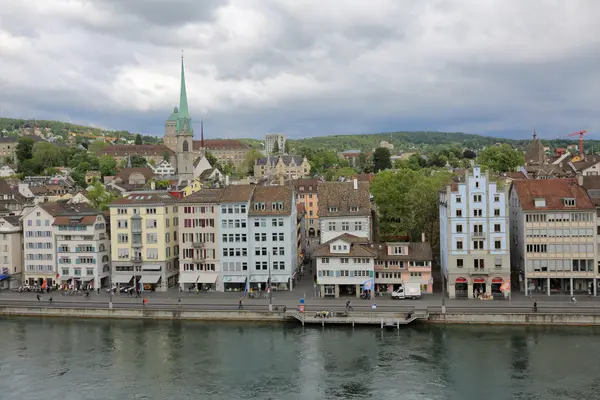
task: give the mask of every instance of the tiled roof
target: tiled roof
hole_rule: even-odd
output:
[[[330,244],[324,244],[315,249],[313,253],[313,257],[369,257],[376,258],[378,252],[373,248],[371,248],[367,245],[363,245],[354,243],[350,243],[350,249],[349,253],[330,253]]]
[[[359,182],[362,181],[372,182],[376,175],[375,173],[365,173],[361,174],[357,174],[356,177]]]
[[[307,192],[309,193],[313,192],[317,192],[317,190],[319,182],[317,179],[298,179],[294,181],[295,188],[296,186],[297,191],[301,192]],[[305,188],[301,191],[300,190],[301,187]],[[309,190],[309,186],[311,189],[313,190]]]
[[[361,181],[357,182],[357,189],[353,188],[354,181],[348,182],[321,182],[318,187],[319,211],[319,217],[359,216],[369,216],[371,213],[370,196],[370,183]],[[350,211],[352,207],[359,207],[357,212]],[[330,211],[330,207],[337,209],[337,211]]]
[[[114,206],[136,204],[164,204],[175,203],[177,199],[168,193],[135,193],[123,197],[116,200],[111,203],[110,206]]]
[[[130,155],[153,156],[163,156],[167,152],[171,156],[175,154],[175,152],[163,144],[145,144],[141,145],[116,145],[108,146],[96,153],[97,156],[106,155],[121,156],[121,157]]]
[[[178,203],[218,203],[222,196],[225,189],[202,189],[190,195],[179,200]]]
[[[74,215],[70,216],[57,216],[54,221],[53,226],[64,225],[74,226],[79,225],[93,225],[96,221],[97,216],[95,215],[83,216]]]
[[[412,242],[408,244],[408,254],[396,255],[388,255],[388,244],[374,245],[377,247],[378,255],[377,259],[384,260],[414,261],[425,261],[432,260],[432,252],[430,244],[426,242]],[[407,243],[399,243],[405,245]]]
[[[368,243],[368,239],[363,237],[359,237],[351,234],[345,233],[344,233],[332,239],[323,244],[330,244],[338,240],[343,240],[350,243],[355,243],[364,244]]]
[[[243,142],[238,140],[228,139],[214,139],[210,140],[204,140],[204,148],[208,150],[244,150],[250,148],[247,144]],[[202,148],[200,140],[193,140],[193,149],[197,150]]]
[[[285,185],[281,186],[257,186],[254,191],[249,211],[249,215],[290,215],[293,207],[293,200],[292,196],[293,192],[293,187],[290,185]],[[273,209],[271,204],[275,202],[283,202],[283,210]],[[254,206],[257,203],[265,203],[265,210],[256,210]]]
[[[12,194],[14,197],[14,199],[11,199],[12,201],[25,202],[28,200],[22,194],[21,195],[17,189],[9,185],[7,181],[4,179],[0,179],[0,195],[8,194]]]
[[[226,187],[223,192],[220,202],[223,203],[238,203],[247,202],[251,200],[253,190],[255,189],[255,185],[232,185]]]
[[[519,171],[520,172],[508,172],[506,173],[506,177],[514,180],[517,179],[527,179],[527,177],[523,172]]]
[[[115,177],[120,179],[127,183],[129,180],[131,174],[135,173],[139,173],[143,175],[146,180],[150,180],[154,176],[154,172],[150,168],[144,167],[134,167],[130,168],[125,168],[119,171],[115,176]]]
[[[518,180],[514,181],[512,189],[516,191],[522,209],[526,211],[559,210],[582,210],[595,209],[595,205],[584,188],[578,185],[576,179],[569,178],[567,179],[550,179]],[[535,207],[534,199],[541,198],[545,199],[546,207]],[[565,206],[563,198],[575,199],[575,207]]]

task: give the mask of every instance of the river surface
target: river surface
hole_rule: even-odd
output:
[[[576,399],[581,400],[600,399],[600,330],[596,328],[540,328],[472,326],[416,326],[384,331],[374,328],[304,328],[294,325],[276,325],[219,323],[6,318],[0,320],[0,399],[95,399],[371,399],[409,400],[414,399]]]

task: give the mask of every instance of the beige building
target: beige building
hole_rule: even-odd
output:
[[[179,231],[180,256],[179,269],[179,283],[182,289],[219,290],[217,281],[221,270],[220,265],[218,204],[224,189],[203,189],[181,199],[178,203],[178,213],[180,224]],[[238,242],[241,235],[237,235]]]
[[[235,167],[239,167],[243,166],[247,154],[250,149],[248,145],[238,140],[228,139],[230,140],[218,139],[214,139],[210,140],[204,140],[204,148],[201,141],[194,141],[194,151],[198,156],[203,155],[207,152],[210,152],[217,160],[222,165],[231,164]]]
[[[165,145],[159,144],[150,144],[134,145],[125,144],[121,145],[116,145],[108,146],[96,153],[99,158],[104,155],[108,155],[114,158],[118,163],[127,162],[130,157],[136,155],[143,156],[148,162],[152,161],[156,164],[159,164],[162,160],[167,159],[172,165],[176,165],[177,161],[175,151]]]
[[[254,170],[254,176],[257,178],[278,179],[282,177],[289,179],[297,179],[309,176],[310,174],[310,165],[306,157],[304,157],[297,155],[284,155],[282,156],[270,156],[258,158],[255,163]]]
[[[570,179],[522,180],[514,181],[510,196],[511,249],[513,274],[518,281],[520,289],[526,293],[535,292],[549,295],[554,294],[573,294],[578,292],[587,294],[589,289],[596,296],[599,275],[597,265],[597,225],[596,206],[578,180]]]
[[[23,245],[22,238],[23,240],[21,222],[17,216],[5,216],[0,218],[0,288],[15,288],[20,286],[22,281],[23,259],[22,249]]]
[[[118,199],[110,204],[112,276],[113,285],[126,285],[142,290],[150,290],[165,291],[169,288],[177,285],[179,269],[178,262],[179,249],[177,237],[178,217],[176,199],[168,193],[134,193]]]

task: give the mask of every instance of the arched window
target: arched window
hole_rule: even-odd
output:
[[[189,150],[188,142],[186,139],[183,143],[183,152],[188,152]]]

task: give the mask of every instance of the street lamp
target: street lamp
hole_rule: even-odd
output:
[[[269,307],[269,312],[272,312],[273,307],[272,304],[272,300],[271,281],[271,262],[270,251],[272,251],[272,247],[271,249],[268,249],[268,280],[267,285],[268,283],[268,287]]]

